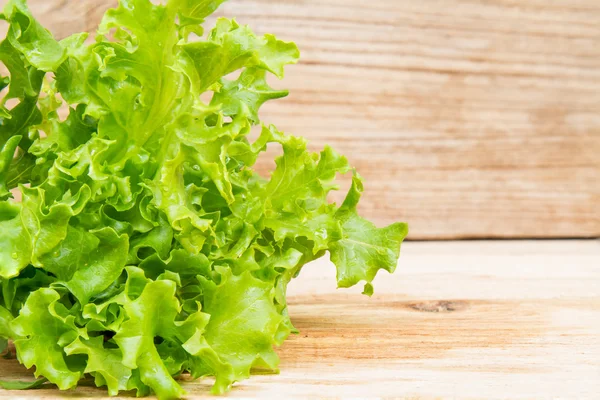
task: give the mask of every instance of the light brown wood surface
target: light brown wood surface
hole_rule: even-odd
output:
[[[389,397],[418,399],[441,398],[472,399],[597,399],[600,392],[600,240],[592,241],[456,242],[406,243],[398,271],[393,275],[380,275],[375,282],[375,295],[370,299],[360,295],[360,289],[334,290],[334,267],[324,260],[308,266],[290,287],[290,316],[301,333],[290,338],[279,351],[281,359],[281,375],[257,375],[234,386],[228,398],[282,398]],[[13,360],[0,360],[1,378],[25,379],[31,376]],[[191,398],[214,398],[207,395],[211,382],[207,379],[183,384]],[[58,397],[63,394],[51,388],[36,391],[18,392],[0,391],[0,397]],[[76,391],[67,393],[69,397],[103,397],[104,390],[81,386]]]
[[[229,0],[217,14],[221,16],[236,16],[240,22],[250,24],[257,33],[273,32],[283,39],[296,41],[303,53],[300,65],[289,68],[286,80],[277,86],[290,88],[290,97],[267,106],[262,114],[264,121],[276,123],[280,129],[309,138],[315,151],[329,143],[350,159],[367,181],[362,211],[380,224],[398,220],[411,222],[411,239],[515,237],[600,237],[600,3],[596,0],[490,0],[484,1],[462,0]],[[59,38],[81,30],[93,30],[105,10],[115,4],[115,0],[28,0],[33,11]]]

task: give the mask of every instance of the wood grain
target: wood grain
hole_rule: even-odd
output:
[[[257,375],[236,385],[227,398],[329,398],[350,397],[427,399],[431,398],[480,399],[570,398],[594,399],[600,391],[600,241],[512,241],[472,242],[406,243],[399,270],[393,275],[380,275],[375,283],[375,295],[370,299],[361,295],[358,288],[335,291],[334,286],[334,267],[327,262],[317,262],[306,267],[290,288],[290,315],[300,334],[291,337],[279,351],[282,362],[280,375]],[[27,379],[30,375],[13,360],[0,360],[1,377],[5,379]],[[55,398],[63,394],[54,389],[23,392],[0,391],[0,397]],[[215,398],[208,395],[211,379],[183,383],[191,398]],[[103,390],[81,386],[68,396],[100,398],[105,394]]]
[[[223,16],[236,16],[240,22],[249,24],[259,33],[271,32],[298,43],[303,55],[300,65],[290,68],[286,81],[277,85],[291,89],[289,98],[267,106],[262,115],[264,121],[275,123],[281,130],[308,137],[315,151],[328,143],[346,155],[368,181],[362,209],[365,215],[382,224],[397,220],[410,221],[412,239],[464,238],[600,237],[600,3],[595,0],[560,1],[556,0],[439,0],[425,1],[391,0],[229,0],[217,14]],[[115,1],[29,0],[35,13],[60,37],[82,29],[92,29],[106,8]]]

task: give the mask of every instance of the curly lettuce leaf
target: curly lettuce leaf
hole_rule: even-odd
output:
[[[235,380],[240,380],[248,377],[253,366],[263,366],[275,370],[279,360],[273,349],[274,337],[282,318],[277,311],[273,301],[274,291],[272,285],[255,278],[247,271],[237,276],[233,275],[230,269],[221,269],[221,281],[218,285],[211,281],[202,278],[201,283],[204,293],[204,311],[210,315],[210,319],[205,331],[206,340],[219,356],[233,367]]]
[[[4,9],[4,15],[5,19],[11,22],[6,39],[19,53],[23,55],[30,64],[43,71],[55,71],[65,59],[66,55],[65,49],[53,38],[51,33],[35,20],[27,8],[25,0],[14,0],[7,3]]]
[[[29,296],[18,317],[11,322],[11,328],[14,333],[14,341],[18,360],[28,368],[35,367],[35,378],[43,376],[63,390],[75,387],[82,376],[82,371],[78,371],[75,366],[69,362],[63,350],[64,345],[70,343],[80,335],[85,333],[80,331],[75,324],[75,317],[59,302],[60,296],[55,290],[47,288],[40,288]]]
[[[393,224],[385,228],[379,229],[372,223],[359,216],[356,211],[356,207],[360,198],[363,188],[361,178],[356,174],[353,178],[351,188],[344,202],[336,215],[341,223],[343,237],[330,247],[331,261],[337,266],[337,279],[339,287],[350,287],[361,281],[366,281],[365,294],[373,295],[373,289],[371,283],[379,270],[383,269],[391,273],[395,270],[401,243],[407,234],[407,225],[400,223]]]
[[[88,338],[89,340],[79,337],[63,349],[67,356],[74,355],[83,355],[87,356],[87,361],[83,373],[88,373],[93,375],[97,386],[106,386],[110,396],[114,396],[118,395],[119,391],[128,389],[128,384],[131,377],[132,370],[123,365],[121,351],[117,349],[104,348],[104,338],[100,336]]]

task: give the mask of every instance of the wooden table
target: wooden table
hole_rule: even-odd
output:
[[[235,386],[229,397],[303,397],[396,397],[420,399],[437,398],[598,398],[600,394],[600,241],[468,241],[464,242],[406,242],[398,272],[392,276],[382,274],[376,281],[374,297],[370,299],[359,294],[360,290],[334,290],[334,269],[328,262],[318,262],[306,269],[290,289],[290,312],[301,333],[290,338],[280,350],[282,373],[278,375],[258,375]],[[3,378],[29,379],[30,375],[14,361],[0,360],[0,373]],[[58,397],[62,393],[51,389],[23,392],[0,391],[0,397]],[[209,379],[184,384],[192,399],[208,396]],[[83,386],[69,395],[103,397],[105,391]]]

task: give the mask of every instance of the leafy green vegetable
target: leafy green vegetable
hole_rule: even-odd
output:
[[[161,399],[178,398],[186,394],[174,378],[188,372],[192,377],[215,376],[214,394],[225,393],[234,382],[247,378],[255,366],[277,371],[278,357],[274,350],[294,330],[286,304],[286,287],[304,265],[328,253],[337,268],[338,287],[348,287],[364,281],[364,294],[373,295],[372,281],[379,270],[394,271],[407,227],[399,223],[380,229],[358,215],[356,209],[363,188],[361,178],[355,172],[350,191],[341,207],[327,201],[329,191],[336,190],[335,175],[352,171],[346,159],[327,146],[321,153],[308,152],[305,139],[283,134],[272,126],[264,126],[257,140],[248,139],[252,127],[259,124],[259,109],[268,101],[286,96],[288,91],[273,89],[266,81],[270,74],[282,79],[285,66],[299,60],[297,47],[268,35],[260,37],[234,20],[218,19],[215,27],[204,35],[203,22],[224,0],[170,0],[159,6],[148,0],[121,0],[118,7],[107,12],[93,41],[83,32],[58,41],[34,19],[23,0],[9,0],[0,16],[10,24],[6,37],[0,44],[0,59],[10,76],[0,76],[0,293],[0,353],[13,340],[18,359],[41,379],[31,383],[0,383],[5,389],[35,388],[47,381],[64,390],[74,387],[86,376],[115,396],[122,390],[136,390],[138,395],[156,394]],[[252,168],[268,145],[283,148],[269,179],[259,176]],[[199,97],[207,91],[213,96],[208,105]],[[225,77],[236,70],[240,74],[234,80]],[[12,200],[13,192],[20,192],[22,201]]]
[[[42,387],[48,380],[44,378],[41,378],[31,382],[11,381],[4,381],[0,380],[0,388],[8,390],[18,390],[37,389]]]

